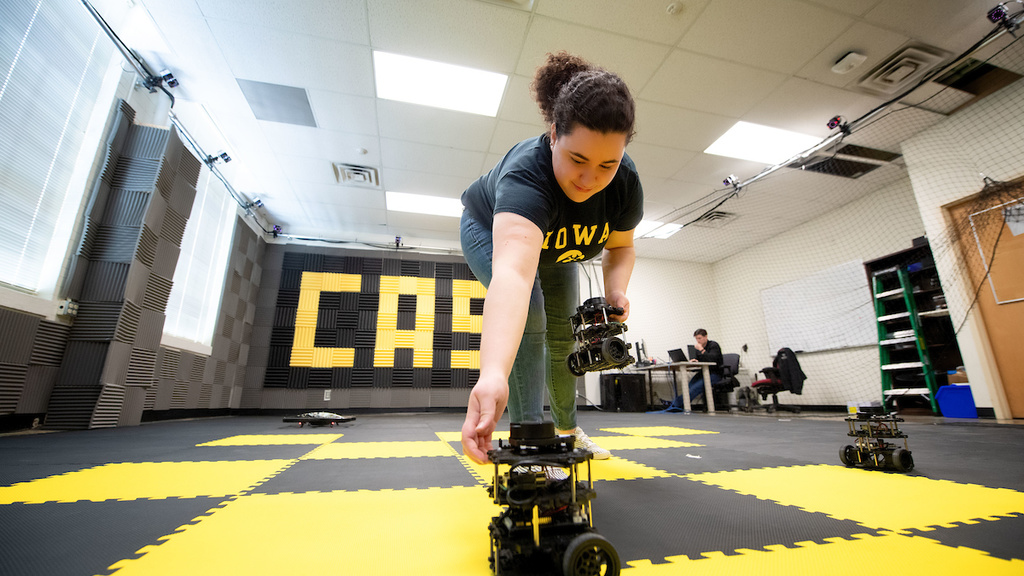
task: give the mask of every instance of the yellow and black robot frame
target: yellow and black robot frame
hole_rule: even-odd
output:
[[[561,574],[565,576],[619,575],[620,559],[612,544],[594,530],[591,501],[596,497],[590,472],[591,454],[586,450],[574,448],[574,437],[557,435],[552,422],[511,424],[509,444],[499,443],[498,448],[487,453],[494,466],[493,484],[487,489],[496,504],[505,507],[489,524],[491,548],[490,563],[494,575],[533,574]],[[579,480],[580,463],[587,463],[587,481]]]
[[[865,468],[884,469],[893,469],[900,472],[910,472],[914,466],[912,454],[907,443],[907,435],[900,430],[898,423],[905,421],[891,413],[883,414],[873,414],[862,412],[846,418],[849,426],[848,436],[856,438],[854,445],[847,445],[840,449],[840,460],[848,467],[860,466]]]
[[[624,308],[609,306],[603,297],[591,297],[584,302],[570,319],[574,338],[576,342],[576,351],[569,354],[566,360],[568,368],[573,375],[581,376],[590,371],[597,371],[624,367],[636,361],[628,352],[632,345],[617,337],[628,329],[625,323],[610,321],[610,315],[622,315]]]

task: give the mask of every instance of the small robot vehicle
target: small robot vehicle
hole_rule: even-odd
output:
[[[860,413],[846,418],[849,425],[848,436],[856,438],[854,445],[846,445],[840,451],[840,460],[848,467],[861,466],[865,468],[884,469],[893,469],[899,472],[910,472],[914,466],[912,454],[907,445],[907,436],[898,428],[898,423],[905,421],[894,414],[879,414]]]
[[[556,435],[553,422],[512,424],[508,446],[501,443],[487,454],[494,465],[493,484],[487,489],[496,504],[506,507],[489,524],[491,548],[490,565],[495,576],[555,574],[565,576],[618,576],[621,566],[619,556],[610,542],[594,531],[590,503],[596,496],[590,474],[590,452],[574,447],[574,437]],[[578,464],[586,462],[588,479],[584,482],[578,479]],[[509,466],[503,474],[499,471],[501,466]]]
[[[636,360],[628,353],[632,345],[617,337],[628,329],[623,322],[610,321],[608,316],[623,314],[623,308],[609,306],[603,297],[594,297],[587,300],[577,308],[577,313],[570,318],[573,334],[576,341],[576,351],[570,354],[566,360],[568,368],[573,375],[582,377],[586,372],[625,367]]]

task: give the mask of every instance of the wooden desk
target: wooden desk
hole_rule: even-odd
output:
[[[697,362],[685,361],[681,362],[662,363],[645,366],[633,366],[631,370],[639,372],[646,372],[649,392],[649,404],[653,405],[653,379],[652,375],[655,370],[666,370],[671,374],[674,397],[679,395],[678,384],[676,376],[677,370],[692,371],[701,370],[705,389],[705,397],[708,413],[714,413],[714,402],[709,367],[716,365],[711,362]],[[685,413],[690,413],[691,409],[688,382],[688,378],[682,389]]]

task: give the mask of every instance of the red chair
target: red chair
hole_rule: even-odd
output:
[[[772,367],[767,367],[761,370],[765,377],[750,384],[762,400],[767,400],[768,395],[772,396],[773,402],[764,406],[769,413],[778,410],[786,410],[796,413],[800,413],[800,407],[793,405],[783,405],[778,402],[777,393],[786,391],[798,395],[802,394],[803,384],[806,378],[793,351],[788,348],[781,348],[774,358]]]

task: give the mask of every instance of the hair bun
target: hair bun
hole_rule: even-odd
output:
[[[554,105],[562,86],[578,73],[584,71],[593,69],[595,67],[582,58],[564,51],[560,51],[556,53],[548,53],[546,61],[537,71],[530,87],[539,106],[546,122],[550,124],[554,122],[553,113]]]

